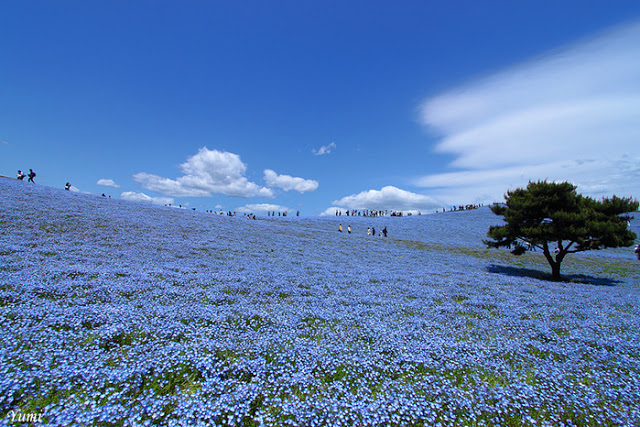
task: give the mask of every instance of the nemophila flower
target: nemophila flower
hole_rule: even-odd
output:
[[[481,239],[496,219],[488,210],[396,219],[388,239],[367,239],[365,233],[336,237],[334,218],[295,218],[246,221],[63,192],[43,187],[21,188],[6,180],[2,185],[0,238],[0,316],[4,326],[0,331],[0,407],[3,413],[21,407],[40,408],[51,425],[89,425],[103,419],[128,425],[414,425],[500,425],[511,423],[538,425],[636,424],[640,417],[640,365],[637,275],[618,276],[613,286],[597,286],[598,280],[566,284],[549,282],[503,265],[483,249]],[[620,249],[581,256],[568,272],[601,278],[607,264],[622,262]],[[353,230],[370,226],[371,218],[353,218]],[[527,268],[535,269],[541,261],[532,253]]]

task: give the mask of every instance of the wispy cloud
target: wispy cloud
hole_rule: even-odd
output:
[[[221,194],[238,197],[250,197],[257,196],[271,198],[273,194],[272,190],[258,185],[245,178],[246,166],[237,154],[208,149],[204,146],[194,155],[188,158],[186,162],[180,165],[180,168],[185,175],[174,179],[167,178],[143,172],[134,175],[133,179],[146,189],[162,194],[177,197],[208,197],[214,194]]]
[[[120,188],[120,185],[116,184],[113,180],[109,179],[99,179],[96,184],[98,185],[115,188]]]
[[[9,141],[5,140],[0,140],[0,145],[10,146],[8,145],[10,145]]]
[[[316,155],[322,155],[329,154],[333,151],[332,150],[336,148],[336,142],[332,142],[325,146],[322,146],[318,149],[312,149],[313,154]]]
[[[277,212],[286,212],[290,209],[287,207],[274,204],[248,204],[241,207],[236,208],[236,211],[242,213],[256,213]]]
[[[416,185],[431,188],[430,193],[454,203],[482,199],[486,201],[500,200],[507,188],[524,185],[531,179],[568,180],[579,186],[579,191],[593,195],[615,194],[638,196],[640,158],[637,147],[640,135],[640,23],[635,23],[584,42],[579,43],[428,100],[422,106],[422,122],[443,136],[435,151],[454,154],[453,172],[422,177],[416,180]]]
[[[442,205],[431,197],[424,195],[414,193],[391,186],[386,186],[379,190],[369,190],[353,195],[347,196],[332,202],[333,206],[340,206],[352,209],[366,209],[385,210],[408,211],[426,211],[430,212],[434,209]]]
[[[312,192],[318,188],[318,182],[314,180],[310,180],[297,177],[293,177],[289,175],[279,175],[274,171],[267,168],[264,172],[264,179],[267,186],[280,188],[286,191],[294,190],[301,193]]]
[[[152,197],[147,195],[143,193],[131,192],[122,192],[120,198],[126,200],[131,201],[142,202],[146,202],[161,205],[166,205],[174,203],[174,199],[165,197]]]

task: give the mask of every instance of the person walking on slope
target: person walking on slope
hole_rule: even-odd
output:
[[[36,174],[31,168],[30,171],[28,175],[28,182],[35,183],[33,179],[34,177],[35,179]]]
[[[347,228],[348,234],[351,234],[351,227],[349,224]]]
[[[21,181],[23,181],[25,177],[25,174],[20,170],[18,170],[18,172],[16,176],[17,179]]]
[[[342,232],[343,230],[342,224],[340,224],[339,227],[339,232]]]

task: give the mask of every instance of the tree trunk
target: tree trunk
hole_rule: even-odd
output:
[[[553,281],[559,281],[561,280],[560,269],[560,262],[556,262],[558,261],[551,263],[552,273],[552,277]]]
[[[560,252],[556,257],[556,259],[554,259],[550,252],[547,241],[543,242],[543,251],[544,255],[552,269],[552,281],[561,281],[560,268],[561,264],[564,254]]]

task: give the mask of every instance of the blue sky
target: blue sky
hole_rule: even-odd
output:
[[[507,189],[525,185],[529,179],[570,180],[580,192],[596,197],[616,195],[640,197],[640,1],[403,1],[270,1],[2,1],[0,3],[0,174],[13,177],[18,169],[37,171],[36,183],[60,187],[70,180],[75,190],[134,200],[262,214],[267,210],[301,211],[301,215],[318,215],[339,208],[415,210],[427,213],[452,205],[499,201]]]

